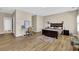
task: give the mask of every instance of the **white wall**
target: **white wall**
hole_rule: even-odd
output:
[[[32,19],[33,25],[32,23],[33,27],[34,32],[41,32],[41,31],[43,28],[43,16],[41,16],[35,15],[37,16],[33,16]]]
[[[22,25],[24,25],[24,21],[27,20],[31,21],[30,22],[30,26],[32,26],[32,14],[22,11],[18,10],[16,10],[16,36],[21,36],[25,34],[25,32],[22,28]]]
[[[64,21],[64,29],[69,30],[71,34],[72,33],[76,33],[77,31],[77,24],[76,20],[77,16],[77,12],[75,11],[70,11],[72,12],[67,12],[53,15],[45,16],[44,19],[44,28],[47,27],[47,21],[50,21],[50,23],[56,23],[54,22],[58,23],[62,23],[60,22]]]
[[[32,17],[32,28],[35,33],[37,30],[37,16],[35,15],[33,16]]]
[[[43,28],[43,17],[41,16],[37,16],[37,32],[40,32]]]

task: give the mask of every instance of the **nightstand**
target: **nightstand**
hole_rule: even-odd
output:
[[[63,35],[68,35],[69,37],[69,30],[63,30]]]

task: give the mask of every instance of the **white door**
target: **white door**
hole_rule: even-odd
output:
[[[4,17],[4,31],[7,32],[11,32],[12,30],[12,18],[10,17]]]

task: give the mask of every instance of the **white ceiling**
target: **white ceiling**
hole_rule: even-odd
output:
[[[60,13],[74,10],[78,10],[77,9],[76,7],[0,7],[0,12],[8,13],[12,14],[10,13],[14,13],[12,12],[16,9],[20,10],[31,13],[34,15],[47,16],[48,15]]]

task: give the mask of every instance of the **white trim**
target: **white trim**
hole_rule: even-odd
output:
[[[16,37],[24,36],[26,34],[16,34]]]
[[[6,34],[4,33],[0,33],[1,34]]]
[[[11,33],[13,32],[2,32],[4,33],[0,33],[1,34]]]

